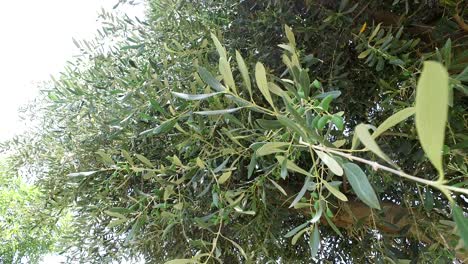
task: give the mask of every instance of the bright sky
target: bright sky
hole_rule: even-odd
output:
[[[37,87],[34,82],[48,80],[50,75],[58,73],[66,63],[78,50],[73,44],[72,39],[89,39],[93,37],[96,31],[101,26],[97,22],[97,16],[102,7],[109,11],[119,0],[0,0],[0,7],[0,73],[0,141],[4,140],[21,131],[21,125],[18,118],[17,109],[33,98],[37,93]],[[132,17],[137,16],[142,17],[144,8],[142,5],[135,7],[124,5],[125,10],[118,10],[127,13]]]

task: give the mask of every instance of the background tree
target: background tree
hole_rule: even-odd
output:
[[[59,234],[54,222],[49,222],[49,217],[41,213],[44,202],[43,195],[35,185],[28,184],[11,169],[8,161],[2,160],[0,164],[0,263],[38,263],[43,255],[54,251],[54,245],[58,238]]]
[[[103,12],[104,26],[95,40],[76,42],[83,55],[71,62],[60,77],[43,87],[44,93],[29,109],[30,114],[41,121],[37,129],[4,145],[15,152],[15,165],[29,172],[48,196],[46,211],[55,216],[57,212],[71,212],[73,218],[66,250],[71,259],[98,263],[123,258],[143,258],[150,263],[163,263],[168,260],[183,259],[171,263],[213,262],[240,263],[308,263],[312,261],[349,263],[410,261],[417,262],[448,262],[454,258],[465,259],[467,254],[459,235],[466,241],[466,141],[467,43],[463,23],[467,7],[454,1],[244,1],[197,1],[149,0],[148,17],[144,22]],[[434,113],[434,118],[428,121],[425,113]]]

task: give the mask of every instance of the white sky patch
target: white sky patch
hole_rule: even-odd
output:
[[[79,40],[84,39],[92,39],[101,25],[96,21],[101,8],[111,12],[113,7],[119,0],[9,0],[0,2],[0,137],[0,141],[10,138],[24,129],[18,117],[18,108],[34,98],[38,92],[38,87],[35,83],[48,80],[52,74],[56,74],[62,70],[67,60],[71,60],[73,55],[79,52],[73,43],[72,38]],[[127,13],[131,17],[138,16],[143,18],[144,6],[141,4],[137,6],[123,5],[124,10],[119,7],[120,11]]]

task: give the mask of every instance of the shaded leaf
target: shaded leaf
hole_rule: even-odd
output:
[[[344,163],[343,167],[349,182],[356,194],[362,201],[372,208],[379,209],[380,211],[380,206],[379,201],[376,195],[365,174],[357,164],[351,163]]]

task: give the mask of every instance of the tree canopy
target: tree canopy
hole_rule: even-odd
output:
[[[453,0],[437,1],[346,1],[315,0],[215,1],[148,0],[147,19],[119,17],[103,10],[103,26],[95,40],[75,41],[82,54],[69,63],[61,74],[42,87],[42,95],[25,109],[26,116],[36,121],[30,131],[1,145],[9,154],[9,164],[34,182],[44,195],[42,212],[51,224],[65,216],[69,217],[67,230],[60,240],[61,251],[72,261],[95,263],[141,259],[149,263],[443,263],[468,259],[467,116],[468,70],[467,5]]]

